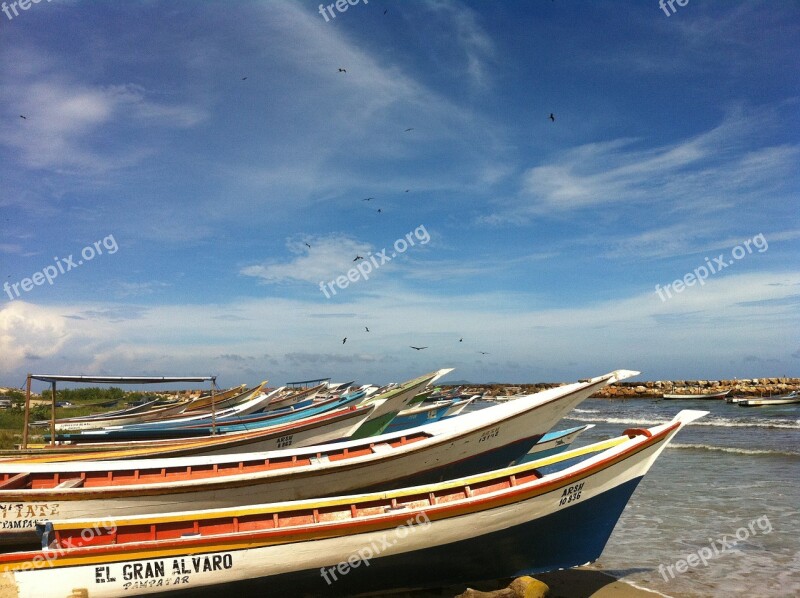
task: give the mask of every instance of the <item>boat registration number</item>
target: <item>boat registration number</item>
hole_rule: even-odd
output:
[[[563,506],[574,502],[580,499],[582,490],[584,486],[584,482],[570,486],[564,489],[560,499],[559,506]]]
[[[489,430],[484,431],[479,438],[479,442],[483,442],[495,437],[499,436],[499,427],[496,427]]]
[[[291,446],[293,441],[293,436],[292,434],[286,435],[276,438],[277,444],[277,448],[283,448]]]

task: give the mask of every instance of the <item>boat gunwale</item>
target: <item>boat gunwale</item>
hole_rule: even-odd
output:
[[[178,452],[200,449],[219,450],[255,441],[268,440],[275,435],[304,432],[326,425],[368,414],[374,407],[368,406],[349,405],[344,407],[293,422],[261,429],[237,431],[205,436],[140,441],[136,441],[136,446],[128,449],[109,447],[105,450],[97,450],[105,443],[91,443],[91,448],[78,443],[74,449],[63,447],[63,452],[52,454],[30,454],[19,458],[7,457],[0,461],[0,471],[3,464],[19,464],[70,463],[87,462],[93,459],[102,459],[112,461],[134,458],[149,459],[181,458],[181,456],[172,454],[166,456],[150,454],[161,451]],[[187,456],[197,456],[190,452]]]
[[[318,475],[328,465],[311,463],[244,474],[221,475],[172,482],[161,481],[144,484],[120,484],[109,486],[92,486],[81,488],[59,489],[58,500],[86,500],[135,495],[142,496],[178,494],[189,491],[194,492],[206,490],[223,485],[237,487],[245,486],[267,478],[271,481],[284,480],[289,477]],[[384,439],[388,434],[347,443],[319,445],[284,451],[267,451],[263,453],[253,453],[252,461],[267,459],[272,452],[274,458],[298,456],[296,461],[321,455],[346,449],[354,452],[356,448],[371,447],[377,444],[392,444]],[[393,453],[370,453],[336,460],[336,472],[343,472],[369,465],[374,460],[390,463],[405,456],[415,442],[402,443]],[[443,432],[439,435],[427,433],[425,440],[432,441],[421,450],[431,450],[444,443],[458,441],[467,436],[486,431],[506,421],[507,415],[503,414],[499,422],[495,420],[473,428]],[[13,501],[22,498],[29,501],[45,501],[52,497],[54,488],[22,489],[0,490],[0,501]],[[525,410],[514,413],[514,417],[527,415],[552,403],[607,382],[607,375],[594,382],[587,383],[564,394],[555,396]],[[151,470],[171,468],[155,460],[151,465],[142,460],[138,462],[112,461],[108,465],[129,465],[105,470],[117,472],[133,472],[137,468],[130,463],[139,464],[141,469]],[[219,460],[211,459],[203,466],[241,463],[245,460],[226,461],[223,454]],[[390,434],[393,439],[405,437],[426,425]],[[89,470],[70,471],[64,479],[71,477],[84,477],[88,471],[99,472],[104,470]],[[0,482],[18,472],[0,472]],[[79,465],[87,462],[66,462],[67,465]],[[190,468],[194,465],[171,465],[177,467]],[[43,472],[54,477],[57,472]],[[26,463],[18,463],[20,469]],[[449,463],[460,463],[463,459]],[[442,422],[427,425],[436,426]],[[320,451],[323,446],[329,450]]]
[[[477,483],[510,481],[508,486],[482,494],[456,500],[376,514],[368,514],[349,519],[307,523],[257,530],[154,540],[143,540],[120,544],[102,544],[0,554],[0,571],[12,571],[15,563],[23,562],[41,555],[56,554],[55,559],[48,559],[49,566],[70,567],[69,559],[85,559],[101,555],[115,555],[115,562],[128,558],[131,552],[159,551],[142,559],[166,557],[172,549],[188,554],[234,550],[231,546],[219,546],[224,543],[237,545],[241,549],[347,536],[390,529],[398,524],[407,524],[415,514],[424,513],[431,522],[467,515],[529,500],[574,484],[634,457],[639,453],[666,441],[671,433],[682,427],[682,422],[674,420],[649,429],[651,435],[621,436],[611,439],[621,441],[608,448],[598,448],[590,458],[560,471],[534,478],[517,486],[511,481],[519,471],[535,472],[545,459],[464,478],[384,492],[336,497],[327,500],[309,499],[240,508],[215,509],[175,515],[141,516],[114,521],[133,527],[175,522],[244,517],[255,512],[266,516],[281,512],[305,512],[327,506],[340,506],[379,501],[390,503],[403,496],[413,497],[428,493],[434,497],[437,491],[467,488]],[[108,520],[99,523],[93,519],[76,519],[63,522],[53,521],[52,526],[55,531],[82,529],[108,524]],[[594,444],[601,446],[610,441],[602,441]],[[570,460],[569,454],[570,450],[562,460]],[[340,529],[351,533],[339,534]]]

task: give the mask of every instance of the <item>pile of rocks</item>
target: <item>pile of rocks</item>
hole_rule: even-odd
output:
[[[710,380],[685,380],[642,382],[623,382],[603,388],[594,396],[598,398],[657,398],[665,394],[704,394],[724,391],[731,389],[734,396],[763,396],[778,395],[800,389],[800,378],[762,378],[758,379]]]
[[[731,389],[734,396],[765,396],[778,395],[800,389],[800,378],[784,378],[741,379],[723,380],[686,380],[635,382],[621,382],[604,388],[594,395],[595,398],[659,398],[665,394],[707,394]],[[465,394],[482,394],[487,398],[520,394],[530,394],[565,384],[563,383],[538,383],[534,384],[510,385],[499,384],[471,386],[461,391]]]

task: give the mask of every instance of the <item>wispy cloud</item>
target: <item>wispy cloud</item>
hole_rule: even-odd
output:
[[[12,123],[0,128],[0,143],[13,149],[26,168],[95,174],[130,166],[157,151],[142,141],[125,149],[117,148],[109,152],[108,136],[125,130],[132,132],[143,125],[170,128],[192,127],[207,117],[205,111],[192,105],[169,104],[153,101],[143,86],[128,83],[107,85],[88,84],[58,70],[57,63],[40,55],[39,72],[34,80],[22,75],[29,70],[22,64],[8,64],[10,71],[0,87],[0,98]]]
[[[267,283],[296,282],[309,282],[314,284],[334,278],[353,267],[354,258],[359,255],[366,259],[372,248],[369,244],[344,235],[330,235],[323,237],[307,237],[302,240],[294,239],[287,242],[287,248],[294,257],[288,262],[272,262],[244,267],[240,270],[240,274],[258,278]]]
[[[490,77],[489,72],[496,58],[496,50],[494,42],[480,24],[478,15],[470,8],[464,4],[455,0],[435,1],[430,0],[426,3],[430,12],[438,14],[440,18],[434,26],[453,30],[453,34],[449,39],[453,41],[452,45],[453,51],[462,53],[463,59],[463,67],[459,70],[465,74],[472,84],[479,87],[487,87]]]
[[[800,155],[800,145],[785,145],[748,149],[745,141],[763,121],[756,123],[736,110],[715,128],[688,139],[657,147],[641,148],[642,142],[631,139],[619,139],[606,142],[586,144],[567,151],[556,160],[528,169],[522,177],[522,188],[518,199],[512,202],[513,209],[483,216],[482,221],[488,223],[524,222],[534,215],[569,212],[604,207],[621,209],[633,205],[671,204],[673,210],[689,211],[694,215],[767,197],[786,187],[786,178],[792,176]]]

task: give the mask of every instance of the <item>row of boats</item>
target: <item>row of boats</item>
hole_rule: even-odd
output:
[[[665,400],[724,400],[728,403],[735,404],[741,407],[753,407],[776,406],[796,404],[800,404],[800,395],[795,391],[780,395],[765,397],[730,396],[731,389],[723,391],[703,394],[663,394]]]
[[[627,429],[618,437],[576,448],[570,445],[588,426],[551,431],[572,409],[604,387],[639,373],[621,370],[499,403],[434,390],[435,383],[451,369],[441,369],[397,385],[333,388],[326,382],[307,388],[238,388],[174,405],[149,404],[104,414],[33,423],[50,427],[43,444],[0,454],[0,583],[0,597],[115,596],[150,594],[228,584],[259,585],[275,596],[344,595],[503,578],[577,566],[598,559],[633,490],[678,430],[707,412],[683,409],[672,421],[649,428]]]

